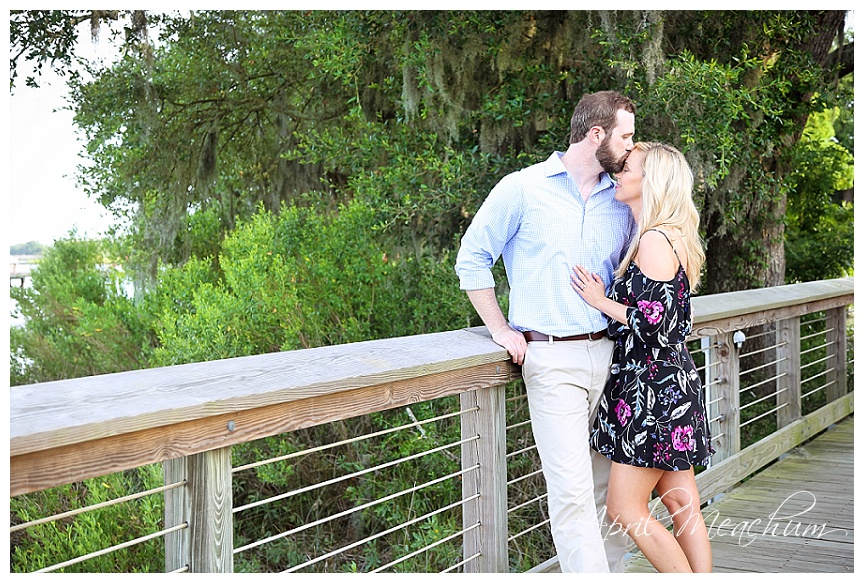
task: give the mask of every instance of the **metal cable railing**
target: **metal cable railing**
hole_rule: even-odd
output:
[[[475,471],[479,467],[475,466],[465,470],[461,470],[416,486],[402,490],[370,502],[353,507],[347,510],[312,521],[300,526],[234,549],[234,555],[292,535],[300,533],[313,527],[327,523],[336,519],[341,518],[372,507],[383,502],[395,499],[405,495],[415,493],[427,487],[462,476],[471,471]]]
[[[265,499],[243,505],[233,509],[234,513],[240,512],[246,510],[285,499],[326,486],[335,484],[349,480],[418,459],[456,447],[460,446],[477,438],[472,438],[434,448],[415,454],[375,466],[303,487]]]
[[[93,504],[10,526],[10,534],[25,533],[28,529],[60,522],[66,524],[73,520],[86,514],[108,509],[180,488],[185,487],[186,481],[180,481],[162,486],[149,489]],[[37,569],[32,572],[41,573],[55,572],[100,557],[122,550],[127,549],[184,529],[188,528],[188,524],[184,523],[173,527],[166,528],[119,543],[82,554],[66,560]]]
[[[420,523],[433,517],[453,509],[460,508],[465,501],[473,500],[479,498],[479,493],[472,496],[435,510],[413,519],[389,528],[370,536],[326,553],[304,563],[295,566],[283,572],[294,572],[335,556],[379,539],[409,526]]]
[[[127,548],[158,538],[162,537],[168,534],[188,528],[187,523],[170,528],[164,529],[154,533],[144,536],[97,551],[47,567],[34,571],[36,573],[52,572],[67,567],[72,566],[97,557],[106,555],[119,550]]]
[[[374,573],[382,572],[407,560],[456,538],[462,536],[466,533],[479,527],[479,523],[452,534],[451,534],[422,548],[416,550],[400,558],[371,571]]]
[[[106,508],[130,501],[137,500],[149,495],[165,492],[185,485],[187,481],[183,480],[175,483],[137,493],[124,496],[104,502],[60,513],[47,517],[11,526],[10,529],[10,534],[35,526],[59,520],[64,520],[87,512]]]
[[[248,450],[233,454],[244,463],[224,464],[240,503],[225,510],[230,525],[244,524],[243,538],[226,552],[246,568],[265,555],[278,556],[268,567],[285,572],[349,570],[355,557],[372,557],[356,567],[369,572],[427,570],[446,573],[477,568],[486,552],[467,551],[464,541],[489,526],[481,521],[465,524],[458,515],[469,505],[479,505],[485,495],[468,493],[461,499],[462,482],[484,475],[480,464],[461,466],[461,455],[476,455],[482,435],[467,435],[455,439],[465,415],[479,416],[489,412],[478,406],[438,415],[437,405],[427,419],[417,420],[421,406],[402,402],[385,421],[341,421],[329,435],[339,437],[324,445],[316,438],[327,433],[314,425],[299,436],[312,439],[298,451],[284,452],[300,445],[279,443],[280,433],[260,449],[262,459],[255,459]],[[824,416],[823,403],[848,396],[843,386],[836,390],[844,362],[850,379],[854,362],[854,330],[833,307],[829,317],[820,312],[816,318],[801,317],[799,331],[759,324],[757,334],[747,328],[747,352],[729,346],[732,330],[724,329],[725,338],[715,336],[701,348],[691,350],[706,391],[709,423],[721,428],[711,439],[734,443],[722,428],[745,429],[784,424],[803,415],[787,401],[809,399],[806,406]],[[511,567],[523,565],[521,553],[535,557],[538,548],[555,556],[549,535],[548,500],[528,417],[526,394],[511,395],[504,399],[475,402],[506,404],[506,423],[495,425],[492,434],[503,431],[507,440],[506,452],[498,452],[509,468],[499,487],[507,491],[507,502],[494,511],[508,523],[506,539]],[[55,505],[64,511],[39,519],[38,512],[13,514],[21,523],[10,526],[10,534],[21,540],[32,529],[65,526],[99,511],[159,498],[175,491],[184,493],[171,499],[187,501],[196,485],[183,480],[74,509],[76,499]],[[58,553],[53,565],[40,564],[34,572],[77,570],[84,563],[129,550],[159,540],[181,539],[194,531],[185,517],[175,513],[169,527],[112,540],[101,549],[82,548],[78,557]],[[788,342],[765,344],[782,334],[801,342],[799,370],[790,372],[789,357],[782,354]],[[241,490],[250,479],[244,472],[255,472],[251,479],[274,479],[255,492]],[[410,391],[430,389],[415,378],[405,377]],[[388,521],[396,499],[407,510]],[[189,564],[173,562],[171,572],[192,571]],[[731,358],[750,359],[739,371],[737,363],[725,366]],[[847,344],[846,357],[835,355],[837,345]],[[356,524],[363,527],[346,533],[343,526]],[[731,426],[726,424],[727,416],[740,414]],[[366,547],[385,549],[374,557]],[[257,536],[249,536],[266,516]],[[398,417],[394,427],[378,428]],[[429,502],[435,489],[444,494]],[[363,427],[362,435],[352,435],[356,427]],[[317,397],[311,389],[303,398]],[[80,489],[71,492],[83,500]],[[417,480],[409,480],[416,467]],[[446,500],[452,492],[458,499]],[[457,471],[447,469],[455,462]],[[800,320],[796,315],[785,322]],[[800,386],[790,386],[789,378]]]

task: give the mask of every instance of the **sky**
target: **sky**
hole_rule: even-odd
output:
[[[66,237],[72,228],[77,228],[80,236],[97,236],[111,225],[110,215],[95,201],[90,199],[75,183],[76,167],[84,161],[78,154],[83,151],[83,143],[77,139],[72,121],[72,112],[61,110],[67,105],[64,96],[68,93],[64,81],[45,66],[38,90],[27,87],[22,82],[28,71],[19,70],[14,93],[6,95],[9,144],[8,171],[10,208],[6,241],[11,245],[37,241],[46,245],[52,244],[54,240]],[[79,43],[79,50],[89,58],[105,58],[109,47],[101,45],[93,46],[88,33]]]
[[[77,154],[82,149],[73,132],[72,113],[68,111],[54,111],[64,105],[60,88],[52,86],[38,89],[20,88],[10,99],[10,130],[12,138],[10,148],[10,211],[9,244],[15,244],[36,241],[49,245],[56,239],[65,237],[73,227],[77,227],[80,235],[96,235],[110,224],[101,207],[76,186],[74,177],[77,165],[82,161]]]

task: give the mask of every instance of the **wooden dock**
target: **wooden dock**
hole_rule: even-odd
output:
[[[715,572],[736,573],[843,573],[854,572],[854,416],[849,416],[814,439],[790,451],[773,464],[732,490],[712,501],[703,511],[712,545]],[[626,572],[656,572],[649,562],[638,551],[627,561]]]

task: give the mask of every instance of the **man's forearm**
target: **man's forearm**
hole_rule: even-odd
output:
[[[493,287],[483,289],[473,290],[467,291],[468,297],[476,311],[488,329],[492,334],[509,326],[507,320],[503,314],[497,301]]]
[[[499,306],[493,288],[473,290],[467,292],[469,299],[491,334],[492,340],[507,350],[511,357],[513,362],[519,365],[523,364],[527,348],[526,340],[520,332],[510,327]]]

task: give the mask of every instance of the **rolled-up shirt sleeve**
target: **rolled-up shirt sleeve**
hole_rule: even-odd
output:
[[[462,239],[455,266],[460,283],[460,289],[467,291],[490,288],[496,286],[491,269],[518,230],[523,211],[522,192],[518,182],[508,175],[495,186],[479,209]]]

